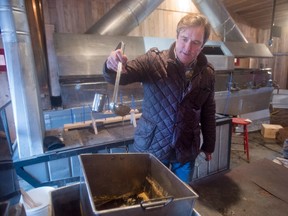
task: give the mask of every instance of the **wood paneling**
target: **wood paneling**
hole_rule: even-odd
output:
[[[269,46],[269,48],[275,57],[273,59],[269,59],[263,60],[264,62],[264,66],[268,65],[272,67],[273,69],[273,80],[283,89],[287,89],[288,87],[288,42],[286,39],[288,36],[288,27],[284,27],[286,28],[282,28],[281,34],[281,38],[278,38],[274,37],[272,46]],[[270,37],[270,30],[259,30],[258,35],[257,42],[262,43],[268,44],[268,41]]]
[[[44,15],[45,23],[49,24],[53,24],[55,27],[55,31],[61,33],[84,33],[91,26],[96,22],[107,12],[120,0],[43,0],[44,9]]]

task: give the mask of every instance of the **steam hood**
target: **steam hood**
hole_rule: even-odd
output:
[[[255,43],[235,42],[231,42],[211,41],[207,41],[203,49],[204,54],[207,55],[219,55],[232,56],[236,58],[268,58],[273,57],[273,55],[269,49],[265,44],[261,43]]]
[[[233,55],[234,57],[243,58],[241,57],[260,58],[266,58],[273,57],[273,55],[269,49],[265,44],[259,43],[254,43],[234,42],[224,42],[225,45],[230,51]]]

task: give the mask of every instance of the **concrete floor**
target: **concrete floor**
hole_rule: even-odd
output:
[[[260,131],[255,131],[257,132],[250,132],[249,135],[249,147],[250,159],[250,163],[254,163],[252,162],[265,158],[272,160],[276,158],[277,157],[282,157],[282,150],[283,144],[278,143],[275,139],[269,139],[265,138],[261,135]],[[246,156],[242,150],[243,150],[243,139],[241,135],[242,134],[233,134],[232,139],[232,148],[231,152],[230,165],[231,169],[232,169],[240,165],[245,164],[247,163]]]
[[[230,169],[227,173],[219,174],[219,176],[211,177],[201,180],[192,185],[193,189],[198,193],[199,197],[196,201],[195,208],[201,216],[252,216],[261,215],[256,212],[265,211],[262,207],[259,207],[259,202],[257,205],[257,198],[255,202],[248,202],[249,199],[253,201],[254,195],[243,195],[243,190],[254,190],[248,183],[250,179],[246,179],[244,175],[237,177],[236,181],[233,181],[233,176],[241,175],[241,171],[243,173],[256,163],[264,159],[268,159],[269,163],[278,157],[283,157],[282,152],[283,144],[277,143],[275,139],[264,139],[259,130],[255,132],[249,132],[249,139],[250,161],[249,164],[243,150],[243,137],[239,134],[233,134],[232,141],[230,164]],[[287,211],[284,212],[280,207],[278,213],[264,214],[269,215],[287,215]],[[263,201],[262,205],[272,203],[268,199]],[[283,209],[288,208],[287,204],[281,202]],[[267,193],[264,189],[261,193]],[[275,201],[275,206],[279,204]],[[261,208],[261,211],[260,211],[256,208]],[[284,171],[288,171],[286,167]],[[245,199],[243,201],[238,199]],[[214,193],[219,193],[218,195]]]

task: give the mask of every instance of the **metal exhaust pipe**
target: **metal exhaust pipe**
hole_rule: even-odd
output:
[[[224,42],[228,41],[233,42],[243,42],[248,43],[248,41],[226,9],[222,2],[219,0],[192,0],[192,1],[201,13],[203,13],[208,19],[215,32],[221,37]]]
[[[0,0],[0,26],[6,60],[8,78],[11,96],[13,112],[15,124],[16,140],[18,149],[19,157],[22,158],[43,153],[44,120],[40,100],[40,92],[35,69],[35,63],[32,48],[29,28],[26,13],[25,0]]]
[[[88,29],[86,33],[94,34],[107,35],[126,35],[137,26],[161,4],[165,0],[123,0],[118,3],[106,14],[95,24],[89,29]]]

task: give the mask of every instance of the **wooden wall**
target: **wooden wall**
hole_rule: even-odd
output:
[[[55,26],[55,31],[62,33],[83,33],[96,22],[120,0],[42,0],[43,4],[45,23]],[[130,36],[142,36],[161,37],[174,38],[176,35],[176,24],[182,16],[188,13],[198,12],[191,0],[184,0],[179,1],[173,0],[166,0],[154,11],[137,27],[128,34]],[[279,84],[280,88],[288,88],[287,84],[288,64],[288,42],[283,39],[288,37],[288,27],[282,29],[282,38],[274,38],[273,46],[269,48],[275,56],[273,59],[264,59],[259,62],[268,67],[272,67],[274,80]],[[239,27],[249,42],[257,42],[267,44],[269,39],[270,31],[253,28],[248,25],[240,19],[232,14],[232,16],[238,24]],[[219,40],[219,37],[213,32],[209,39],[212,40]],[[180,7],[185,3],[187,4],[185,8]]]
[[[279,38],[273,37],[273,44],[269,48],[275,57],[271,60],[267,61],[267,64],[272,64],[273,72],[273,80],[277,83],[278,83],[281,89],[288,89],[288,42],[287,37],[288,39],[288,27],[283,27],[281,33],[281,38]],[[268,44],[268,41],[270,37],[270,30],[259,30],[258,35],[258,42]]]
[[[45,23],[55,25],[55,31],[61,33],[83,33],[116,4],[119,0],[42,0],[43,4],[44,15]]]
[[[273,72],[272,75],[273,81],[282,89],[288,89],[288,41],[285,39],[288,38],[288,27],[282,27],[281,38],[273,37],[273,42],[272,46],[268,46],[268,42],[270,38],[270,29],[265,29],[267,30],[253,28],[249,27],[246,23],[234,14],[231,14],[234,19],[237,23],[239,27],[249,42],[262,43],[266,44],[274,56],[274,58],[262,59],[258,62],[265,67],[271,67]]]

